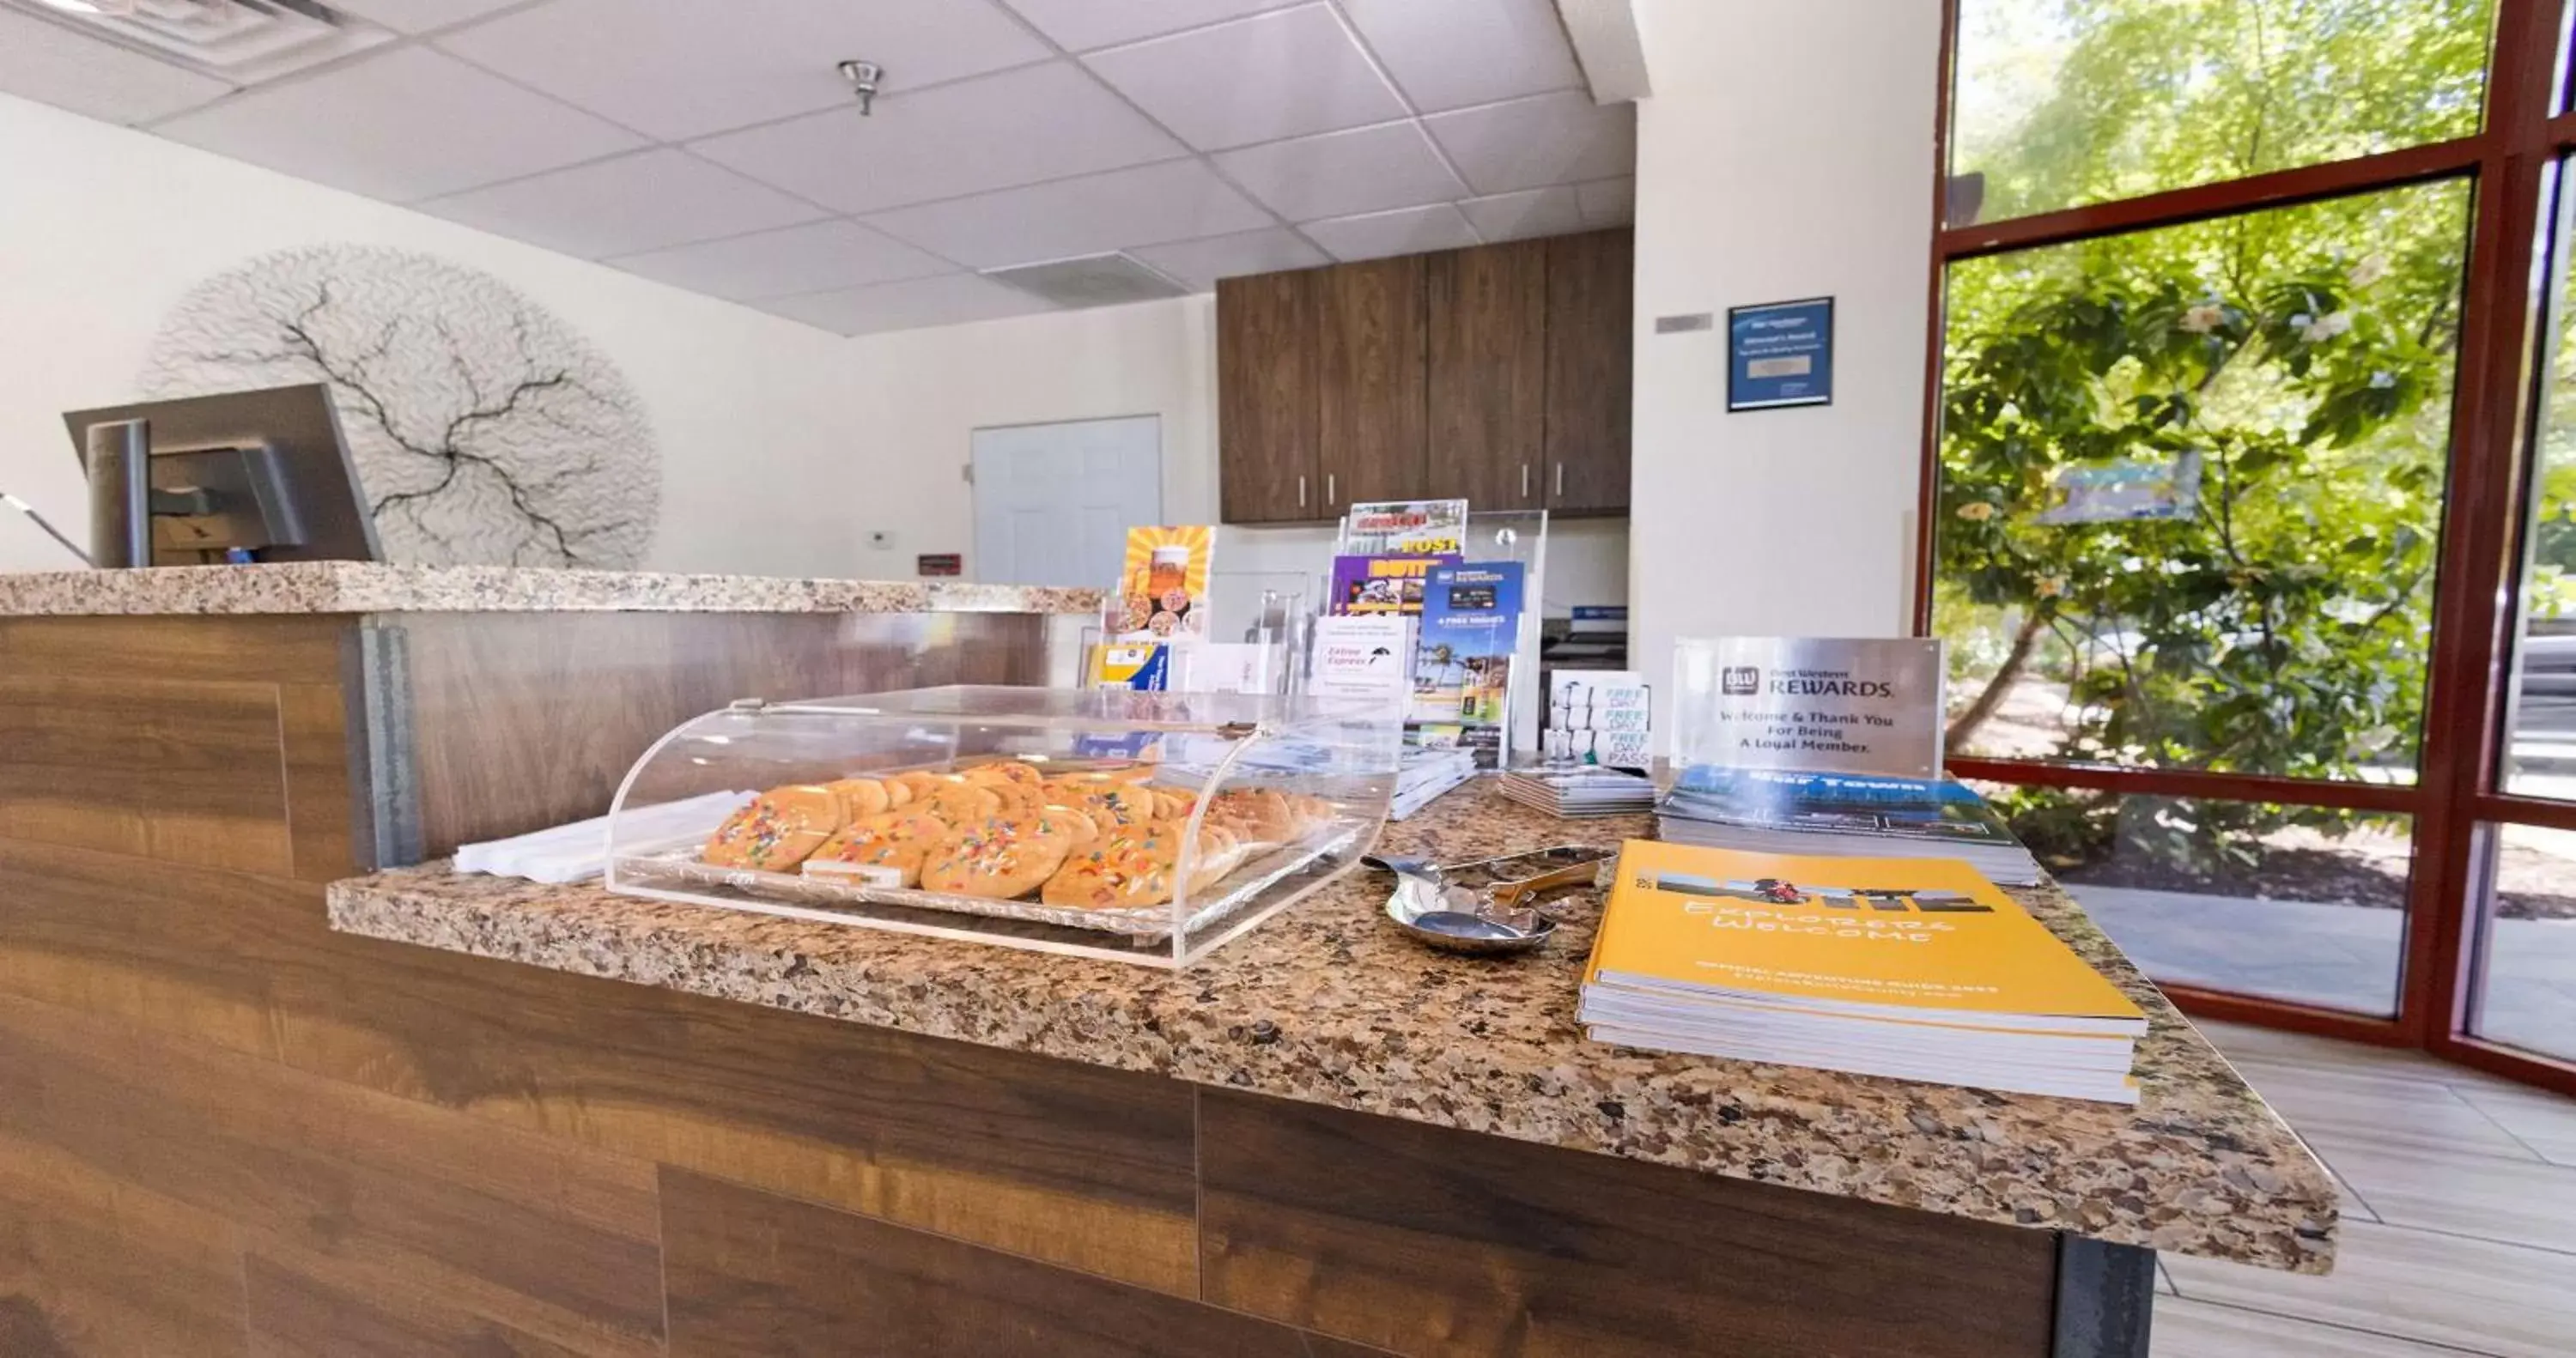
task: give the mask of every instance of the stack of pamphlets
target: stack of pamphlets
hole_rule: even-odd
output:
[[[1643,812],[1653,808],[1656,790],[1650,777],[1623,769],[1577,766],[1524,768],[1507,772],[1499,783],[1503,797],[1561,818],[1583,818]]]
[[[2004,822],[1976,793],[1954,780],[1695,765],[1685,769],[1659,808],[1658,836],[1669,841],[1749,851],[1827,855],[1862,854],[1892,858],[1961,860],[1993,881],[2025,886],[2039,881],[2041,868]]]
[[[1441,795],[1474,777],[1477,771],[1475,756],[1469,749],[1408,747],[1402,752],[1395,790],[1388,818],[1401,821]]]
[[[1632,840],[1625,844],[1584,980],[1578,1016],[1593,1040],[1640,1048],[2018,1092],[2135,1104],[2134,1043],[2148,1027],[2138,1006],[1992,883],[1963,864],[1951,861],[1763,855]]]
[[[1636,671],[1591,671],[1559,668],[1551,674],[1542,753],[1549,761],[1642,769],[1651,763],[1650,689]]]

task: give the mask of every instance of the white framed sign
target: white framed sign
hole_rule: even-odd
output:
[[[1687,638],[1676,643],[1676,683],[1672,713],[1675,761],[1682,764],[1939,778],[1943,762],[1943,666],[1940,640],[1915,638],[1770,638]]]

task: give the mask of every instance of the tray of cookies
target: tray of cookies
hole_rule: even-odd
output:
[[[742,701],[677,726],[642,755],[619,790],[609,821],[607,888],[615,892],[949,939],[967,939],[1155,966],[1184,967],[1349,869],[1380,833],[1395,783],[1402,735],[1397,713],[1297,695],[1194,694],[959,685],[795,702]],[[685,802],[709,807],[695,834],[678,838],[659,809]]]
[[[1325,798],[1292,790],[1240,785],[1211,794],[1159,782],[1152,765],[1103,763],[1063,770],[1002,758],[958,767],[772,788],[744,803],[700,846],[618,858],[622,876],[635,882],[721,887],[821,909],[859,903],[938,910],[1096,931],[1150,941],[1206,926],[1324,855],[1347,848],[1357,832]]]

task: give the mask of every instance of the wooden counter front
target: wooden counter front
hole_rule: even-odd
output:
[[[1867,1353],[2010,1355],[2143,1353],[2149,1252],[847,1021],[333,932],[323,887],[364,867],[367,689],[349,681],[356,618],[0,618],[0,1352],[12,1355],[737,1354],[1209,1355]],[[958,666],[946,650],[895,647],[913,667]],[[1012,619],[996,617],[985,654],[1011,654]],[[873,687],[926,681],[879,664]]]

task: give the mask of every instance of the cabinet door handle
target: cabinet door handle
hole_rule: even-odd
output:
[[[1297,478],[1297,495],[1298,503],[1301,508],[1305,507],[1308,501],[1307,477],[1301,473]]]
[[[1528,464],[1525,462],[1520,465],[1520,496],[1525,500],[1530,496],[1530,469]]]
[[[1336,481],[1336,474],[1327,472],[1326,481],[1326,503],[1328,507],[1337,502]]]
[[[1554,498],[1561,499],[1564,495],[1564,464],[1560,461],[1554,464],[1554,482],[1552,494]]]

